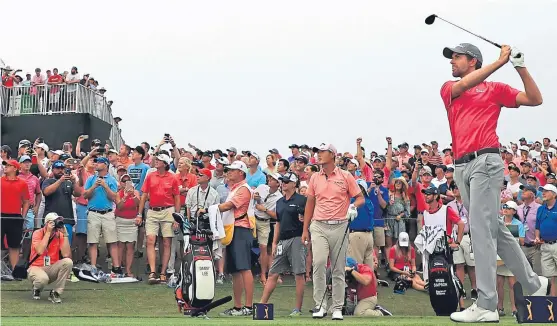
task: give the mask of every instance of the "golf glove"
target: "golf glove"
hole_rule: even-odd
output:
[[[358,216],[357,209],[353,204],[350,204],[350,205],[347,212],[347,219],[350,221],[352,221]]]
[[[524,53],[520,52],[520,50],[515,47],[513,47],[511,51],[510,58],[510,60],[514,67],[520,67],[524,68],[525,67],[524,58]],[[520,54],[520,57],[518,58],[515,57],[518,55]]]

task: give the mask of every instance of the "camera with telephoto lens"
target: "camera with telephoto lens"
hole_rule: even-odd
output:
[[[65,227],[63,218],[58,218],[52,222],[56,223],[55,224],[55,229],[61,229]]]
[[[349,284],[355,281],[355,279],[352,273],[352,271],[345,271],[345,281],[348,285]]]

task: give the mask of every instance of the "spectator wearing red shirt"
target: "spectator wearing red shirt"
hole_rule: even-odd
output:
[[[31,265],[28,271],[28,278],[33,284],[33,300],[40,300],[40,293],[46,285],[53,283],[53,289],[50,293],[49,300],[55,303],[61,303],[60,296],[64,289],[66,281],[72,269],[73,265],[71,258],[71,251],[66,228],[54,228],[57,221],[63,222],[63,217],[53,212],[45,215],[45,226],[41,229],[34,232],[32,238],[31,259],[38,257]]]
[[[377,304],[378,300],[377,295],[377,280],[371,267],[365,264],[359,264],[353,257],[347,257],[346,260],[345,273],[350,276],[347,279],[347,286],[352,289],[355,289],[358,302],[354,310],[354,315],[357,316],[373,317],[384,316],[391,316],[392,314],[382,307]]]
[[[0,206],[1,210],[0,217],[0,229],[1,234],[0,239],[4,245],[4,237],[6,237],[10,263],[12,268],[15,267],[19,259],[19,251],[23,234],[24,216],[27,216],[29,205],[29,193],[27,183],[16,176],[17,171],[20,167],[19,163],[15,160],[1,161],[4,168],[4,175],[0,180],[1,195],[0,198]]]
[[[416,275],[416,256],[415,249],[410,244],[409,235],[405,232],[400,232],[397,243],[388,251],[389,267],[390,267],[389,276],[393,282],[399,275],[412,282],[412,287],[416,290],[421,291],[425,291],[424,287],[425,283],[417,273]]]
[[[197,176],[191,172],[192,164],[191,160],[185,157],[181,157],[178,162],[177,172],[175,175],[179,183],[180,200],[181,208],[180,212],[186,216],[186,205],[185,207],[186,196],[189,190],[197,185]]]
[[[466,43],[462,43],[454,48],[444,48],[443,55],[451,60],[452,75],[462,79],[446,82],[441,89],[441,95],[447,112],[451,134],[456,167],[455,178],[461,192],[465,204],[474,222],[471,226],[477,273],[478,301],[462,312],[456,312],[451,315],[451,320],[459,322],[498,322],[496,285],[493,276],[496,272],[497,254],[501,257],[522,286],[526,294],[535,295],[544,295],[549,281],[545,278],[538,278],[529,264],[519,245],[504,225],[498,219],[500,200],[500,187],[504,180],[503,163],[499,154],[500,142],[496,132],[501,107],[517,108],[522,105],[535,106],[542,104],[542,96],[536,84],[524,64],[524,55],[519,55],[518,49],[512,49],[506,45],[502,46],[500,56],[494,63],[482,67],[483,61],[482,54],[476,46]],[[522,92],[502,83],[484,81],[492,74],[507,63],[510,59],[522,80],[526,91]],[[518,321],[522,322],[525,305],[519,308]]]
[[[174,234],[173,228],[177,229],[178,226],[172,215],[175,212],[180,212],[180,198],[179,183],[177,178],[173,174],[169,172],[171,159],[167,154],[159,154],[155,159],[155,167],[157,170],[147,175],[141,190],[142,194],[136,219],[136,225],[142,224],[142,213],[145,207],[145,203],[149,197],[149,208],[146,215],[145,223],[145,227],[147,238],[147,257],[150,269],[149,278],[149,284],[155,284],[161,282],[166,283],[167,278],[165,273],[170,256],[171,244]],[[160,262],[162,266],[160,278],[158,280],[155,272],[156,260],[155,245],[156,239],[159,234],[160,229],[163,238],[162,261]]]

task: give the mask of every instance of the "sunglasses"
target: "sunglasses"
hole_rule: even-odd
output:
[[[502,206],[503,209],[515,209],[511,207],[505,204],[505,205]]]

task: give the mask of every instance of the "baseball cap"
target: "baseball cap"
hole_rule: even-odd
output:
[[[359,186],[363,187],[363,189],[367,190],[368,187],[366,182],[364,181],[366,180],[361,179],[357,179],[356,181]]]
[[[418,149],[421,150],[422,149],[421,145],[414,145],[413,147],[414,149]]]
[[[50,151],[49,150],[49,149],[48,145],[44,143],[41,143],[39,144],[35,147],[41,148],[46,152]]]
[[[294,148],[298,148],[299,150],[300,146],[296,144],[292,144],[288,147],[291,149]]]
[[[235,147],[231,147],[225,150],[228,152],[231,152],[238,153],[237,149]]]
[[[221,151],[223,150],[217,149],[211,152],[214,154],[218,154],[222,156],[223,155],[225,154]]]
[[[521,141],[526,141],[525,137],[522,137],[518,140]]]
[[[429,185],[431,186],[425,189],[422,189],[421,193],[428,195],[437,195],[438,193],[438,188],[432,185]]]
[[[20,163],[22,163],[26,161],[32,161],[30,156],[26,155],[24,155],[20,157],[19,162]]]
[[[532,167],[531,163],[527,161],[525,162],[521,162],[520,165],[523,166],[527,166]]]
[[[24,139],[19,142],[18,147],[19,148],[26,146],[30,146],[33,144],[28,140]]]
[[[408,233],[404,232],[400,232],[402,233],[399,233],[399,239],[398,237],[399,246],[406,247],[410,246],[409,245],[409,237]]]
[[[64,168],[65,166],[65,165],[64,161],[58,160],[54,162],[52,166],[54,168]]]
[[[300,161],[304,163],[304,164],[308,164],[309,161],[307,156],[303,155],[301,155],[297,157],[296,160],[296,161]]]
[[[518,211],[518,206],[516,202],[512,201],[507,201],[503,206],[503,208],[511,208],[515,210],[516,211]]]
[[[353,270],[357,271],[357,266],[358,266],[357,262],[354,258],[350,257],[347,257],[346,260],[346,267],[353,269]]]
[[[514,171],[518,173],[520,173],[521,172],[519,168],[515,166],[509,166],[508,169],[510,171]]]
[[[171,163],[171,159],[168,155],[164,154],[160,154],[156,156],[156,160],[157,159],[164,162],[169,165]]]
[[[258,160],[256,161],[260,161],[260,157],[257,153],[253,152],[248,152],[247,156],[250,157],[254,157]]]
[[[535,194],[537,193],[537,189],[533,186],[527,185],[521,185],[520,188],[521,190],[526,191],[530,191]]]
[[[96,163],[100,163],[104,164],[109,165],[109,162],[107,158],[105,157],[98,157],[94,159],[95,164]]]
[[[432,175],[432,171],[430,167],[426,165],[427,166],[423,166],[421,171],[421,175],[428,174]]]
[[[211,151],[204,151],[202,154],[202,156],[212,157],[213,156],[213,152]]]
[[[2,145],[1,150],[2,151],[6,152],[7,154],[8,152],[8,156],[10,156],[12,152],[11,148],[9,147],[11,146],[6,145]]]
[[[120,165],[117,167],[117,171],[118,171],[122,170],[127,171],[126,167],[124,165]]]
[[[52,221],[56,221],[58,219],[63,217],[54,212],[50,212],[52,213],[48,213],[44,218],[44,220],[45,224]]]
[[[546,185],[542,187],[543,191],[550,191],[556,194],[557,194],[557,187],[554,187],[556,186],[550,184],[546,184]]]
[[[229,164],[229,160],[226,157],[222,156],[214,161],[216,161],[216,162],[224,165],[228,165]]]
[[[519,149],[521,151],[525,151],[529,152],[529,150],[528,146],[522,145],[524,146],[520,146]]]
[[[397,147],[402,148],[408,148],[409,146],[410,145],[406,142],[404,142]]]
[[[247,174],[248,170],[248,169],[245,163],[241,161],[234,161],[233,163],[225,167],[225,171],[234,170],[239,170]]]
[[[141,146],[136,146],[133,150],[135,151],[144,157],[146,153],[145,152],[144,148]],[[115,151],[117,154],[119,153]]]
[[[9,165],[15,167],[17,169],[21,168],[20,167],[19,163],[15,160],[11,159],[11,160],[2,161],[2,165],[6,166]]]
[[[535,175],[531,174],[529,175],[528,176],[527,174],[526,179],[532,179],[536,181],[538,181],[538,179]]]
[[[455,170],[454,164],[453,166],[452,164],[450,165],[445,166],[447,167],[447,172],[454,172]]]
[[[317,147],[317,150],[320,151],[328,151],[332,153],[336,156],[337,155],[337,151],[335,147],[331,144],[327,144],[323,143]]]
[[[557,179],[557,177],[555,173],[549,173],[545,176],[548,178],[550,178]]]
[[[127,173],[123,174],[120,178],[120,182],[125,178],[123,177],[128,177],[131,181],[131,176],[128,174]]]
[[[353,158],[351,160],[350,158],[350,163],[352,163],[356,165],[356,168],[359,168],[359,164],[358,160],[357,160]]]
[[[445,147],[442,152],[444,153],[448,151],[450,151],[448,152],[452,151],[452,148],[450,147]]]
[[[269,177],[271,177],[276,180],[279,181],[281,180],[281,175],[275,172],[270,172],[266,174]]]
[[[443,56],[449,59],[452,59],[452,55],[455,53],[462,54],[466,54],[471,56],[476,59],[481,63],[483,62],[483,58],[480,50],[475,46],[469,43],[460,43],[460,44],[454,47],[455,48],[445,47],[443,50]]]
[[[57,155],[61,155],[65,153],[61,150],[50,150],[50,152]]]
[[[300,149],[304,149],[308,150],[311,148],[306,144],[302,144],[301,146],[300,144]]]
[[[109,151],[107,152],[112,153],[118,155],[119,154],[118,151],[117,151],[114,149],[109,149]]]
[[[274,148],[273,148],[269,150],[270,153],[275,154],[279,154],[279,153],[278,149]]]
[[[65,154],[61,154],[59,158],[60,159],[58,160],[65,161],[70,158],[72,157],[68,154],[64,153]]]
[[[286,172],[281,178],[280,176],[280,181],[288,183],[288,182],[292,182],[296,183],[299,179],[297,175],[295,173],[291,172]]]
[[[198,173],[201,174],[205,175],[208,179],[211,179],[212,178],[212,174],[210,170],[206,168],[201,168],[203,169],[199,169]]]
[[[202,161],[198,160],[194,160],[196,161],[192,161],[191,165],[200,169],[205,168],[205,167]]]

